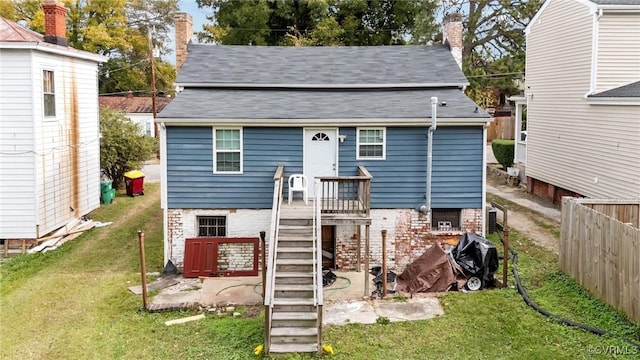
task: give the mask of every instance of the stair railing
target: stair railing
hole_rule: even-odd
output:
[[[280,217],[280,213],[282,205],[284,177],[284,165],[279,165],[274,175],[274,187],[269,242],[267,262],[267,270],[265,288],[264,306],[265,306],[264,342],[265,352],[268,353],[270,346],[270,338],[271,322],[273,307],[273,302],[275,291],[275,270]]]
[[[323,295],[322,252],[322,189],[320,180],[316,179],[314,183],[313,212],[313,243],[314,249],[313,253],[314,267],[314,305],[317,309],[317,335],[318,353],[322,352],[321,344],[322,336],[322,317]]]

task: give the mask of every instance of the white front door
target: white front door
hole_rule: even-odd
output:
[[[335,128],[331,129],[321,128],[308,128],[304,130],[304,174],[307,176],[309,184],[308,191],[308,197],[314,197],[313,193],[315,177],[322,176],[337,176],[337,140],[338,130]]]

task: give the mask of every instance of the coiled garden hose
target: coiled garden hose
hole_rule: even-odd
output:
[[[510,246],[509,249],[512,261],[512,270],[518,291],[526,304],[541,314],[565,325],[578,328],[600,336],[608,336],[622,341],[640,350],[640,344],[625,338],[620,335],[607,331],[602,330],[580,323],[562,317],[545,310],[538,306],[534,301],[529,298],[527,293],[523,286],[517,269],[518,255]],[[498,233],[501,242],[504,243],[503,238],[501,233]]]

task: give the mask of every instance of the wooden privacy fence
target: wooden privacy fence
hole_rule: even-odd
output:
[[[514,139],[515,135],[514,127],[515,121],[514,117],[510,116],[495,116],[490,124],[487,130],[487,142],[491,143],[490,142],[495,139]]]
[[[619,200],[611,199],[601,200],[564,197],[562,201],[562,213],[560,249],[560,268],[593,294],[614,307],[623,311],[633,320],[640,321],[640,230],[637,226],[640,222],[640,200]]]

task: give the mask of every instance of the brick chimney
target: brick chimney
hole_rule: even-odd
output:
[[[66,8],[63,3],[62,3],[57,0],[45,0],[42,5],[45,21],[45,31],[44,40],[45,42],[63,46],[67,46],[68,44],[66,37]]]
[[[458,13],[453,13],[445,16],[443,20],[443,43],[448,45],[453,56],[460,68],[462,68],[463,33],[462,15]]]
[[[176,72],[179,72],[186,59],[188,52],[188,44],[191,42],[193,34],[193,21],[191,16],[187,13],[177,13],[174,18],[175,24],[175,33],[176,55]]]

